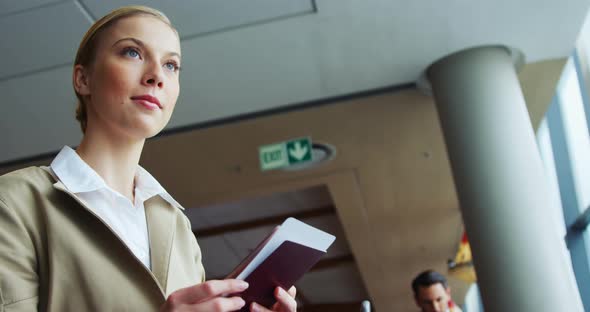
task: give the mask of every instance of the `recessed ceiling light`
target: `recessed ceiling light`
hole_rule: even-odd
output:
[[[312,145],[312,149],[311,154],[312,158],[311,161],[299,164],[292,165],[281,170],[288,171],[296,171],[308,169],[312,168],[317,167],[326,163],[333,159],[336,155],[336,150],[334,146],[324,143],[313,142]]]

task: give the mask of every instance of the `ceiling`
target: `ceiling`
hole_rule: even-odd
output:
[[[169,16],[181,34],[183,54],[182,91],[176,111],[167,129],[198,125],[208,122],[381,87],[413,83],[434,60],[467,47],[489,44],[504,44],[520,50],[530,62],[570,55],[588,8],[587,0],[524,0],[432,1],[422,0],[404,1],[382,0],[256,0],[242,1],[220,0],[191,0],[153,1],[140,2],[161,9]],[[99,0],[9,0],[0,2],[0,48],[3,56],[0,60],[0,92],[2,96],[0,120],[0,164],[57,151],[65,144],[76,146],[82,136],[74,117],[75,99],[71,85],[71,65],[80,39],[93,20],[116,7],[137,1]]]

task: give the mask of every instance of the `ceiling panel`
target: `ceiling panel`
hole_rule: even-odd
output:
[[[331,205],[331,198],[327,190],[323,185],[294,192],[273,194],[268,196],[243,200],[235,202],[188,209],[185,211],[191,222],[193,230],[199,230],[211,227],[250,221],[273,216],[289,214],[316,209]]]
[[[0,19],[0,49],[2,53],[0,60],[0,79],[25,73],[29,73],[73,62],[79,41],[91,23],[73,2],[68,1],[46,6],[19,14],[8,15]]]
[[[302,1],[282,0],[250,0],[246,1],[224,0],[187,0],[165,1],[148,0],[141,3],[159,9],[169,16],[180,33],[182,37],[191,37],[203,34],[274,20],[299,14],[310,13],[314,11],[313,1],[309,0]],[[120,6],[137,3],[137,1],[107,0],[98,1],[82,0],[81,2],[86,6],[91,14],[96,17],[105,15],[110,11]]]
[[[324,89],[325,85],[335,83],[322,72],[323,65],[318,59],[320,55],[310,38],[317,20],[315,14],[278,23],[266,24],[262,26],[243,28],[238,31],[226,32],[213,36],[206,36],[184,41],[182,45],[183,59],[183,70],[181,74],[181,82],[183,89],[168,127],[174,127],[235,116],[278,107],[283,105],[302,102],[321,97],[323,91],[337,91]],[[343,79],[350,76],[344,75],[333,79]],[[350,75],[356,77],[355,73],[350,71]],[[396,83],[394,79],[387,83]]]
[[[265,238],[271,233],[275,226],[264,226],[237,232],[231,232],[223,235],[227,243],[232,249],[239,259],[243,259],[251,253],[259,244]]]
[[[64,0],[2,0],[0,3],[0,16],[13,13],[19,13],[31,9],[53,4],[59,2],[64,2]]]

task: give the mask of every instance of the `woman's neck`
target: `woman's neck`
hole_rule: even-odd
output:
[[[102,177],[108,186],[134,202],[134,181],[135,175],[145,140],[113,140],[112,137],[103,135],[100,132],[87,130],[81,142],[76,151],[81,158]]]

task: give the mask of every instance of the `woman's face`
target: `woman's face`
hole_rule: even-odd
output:
[[[156,18],[146,15],[137,15],[120,19],[103,31],[97,39],[95,58],[89,68],[80,69],[84,74],[82,88],[77,91],[85,96],[88,115],[88,123],[86,133],[90,131],[101,131],[115,138],[144,139],[155,135],[164,128],[170,118],[179,94],[180,43],[176,32],[169,26]]]

